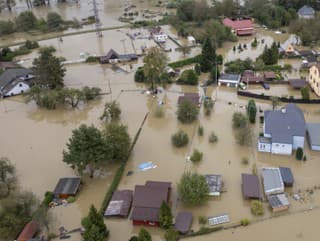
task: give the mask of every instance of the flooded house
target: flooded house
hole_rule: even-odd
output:
[[[159,213],[162,202],[169,202],[169,195],[171,188],[171,183],[167,182],[147,181],[145,185],[136,185],[135,188],[133,198],[133,205],[132,203],[133,208],[130,219],[132,220],[133,225],[144,225],[148,226],[155,227],[159,226]]]
[[[276,75],[275,72],[271,71],[267,71],[263,73],[264,79],[267,81],[272,81],[276,79]]]
[[[297,13],[298,13],[298,17],[304,19],[309,19],[314,18],[315,12],[315,11],[311,6],[305,5],[299,9]]]
[[[260,84],[264,82],[264,76],[258,75],[252,70],[245,70],[242,74],[241,78],[241,82],[247,84],[245,85],[252,84]]]
[[[269,168],[264,167],[266,168],[262,168],[261,174],[262,174],[263,185],[265,194],[267,195],[280,194],[284,192],[284,185],[281,174],[279,168],[267,167]]]
[[[288,210],[290,205],[289,201],[286,195],[287,194],[278,194],[276,195],[272,195],[268,196],[268,200],[271,208],[273,212],[278,212]]]
[[[71,177],[67,178],[60,178],[53,192],[54,197],[57,198],[61,198],[65,199],[71,196],[74,197],[77,193],[78,192],[80,187],[81,181],[80,177]]]
[[[0,75],[0,97],[7,97],[22,94],[29,90],[30,89],[30,85],[29,80],[33,79],[34,77],[32,74],[32,70],[23,68],[10,68],[6,70]]]
[[[111,49],[110,49],[108,53],[106,55],[102,56],[99,57],[99,61],[101,64],[112,63],[125,62],[136,61],[138,58],[139,57],[135,54],[118,54],[115,50]]]
[[[291,169],[287,167],[279,167],[280,173],[285,187],[292,187],[294,182],[294,179]]]
[[[309,73],[308,82],[310,86],[315,93],[316,95],[320,96],[320,63],[317,64],[313,66],[309,69]]]
[[[182,234],[187,234],[189,231],[192,224],[193,218],[192,213],[188,212],[179,212],[175,218],[175,221],[174,228]]]
[[[17,241],[28,241],[32,240],[39,231],[40,229],[40,227],[38,223],[32,220],[33,221],[28,222],[23,229],[16,240]]]
[[[199,107],[201,103],[201,98],[198,93],[184,93],[183,95],[178,97],[178,104],[179,106],[182,102],[187,101],[188,101],[194,104],[194,105]]]
[[[261,191],[259,178],[257,175],[249,174],[241,174],[242,180],[242,192],[245,199],[262,199],[262,191]]]
[[[217,175],[211,174],[209,175],[205,175],[205,178],[207,183],[209,187],[209,196],[220,196],[221,191],[222,187],[222,175]]]
[[[241,75],[237,74],[221,74],[219,77],[218,81],[218,85],[225,85],[229,87],[238,87],[239,84],[241,79]]]
[[[320,151],[320,123],[307,123],[307,135],[309,143],[311,150],[316,151]]]
[[[161,34],[154,34],[153,36],[153,40],[154,38],[155,42],[160,43],[165,43],[168,38],[168,35],[163,33],[159,33]]]
[[[233,20],[229,18],[225,18],[222,23],[226,26],[231,28],[233,33],[239,36],[253,35],[255,32],[253,26],[252,21],[249,19]]]
[[[302,61],[302,67],[307,68],[309,68],[318,63],[317,57],[313,55],[305,57],[304,58]]]
[[[289,79],[288,81],[291,87],[296,90],[300,90],[302,88],[307,86],[308,85],[306,81],[307,80],[301,79]]]
[[[113,194],[108,206],[104,213],[105,218],[106,217],[128,217],[131,207],[133,196],[133,191],[131,190],[118,190],[113,193]]]
[[[306,125],[304,116],[300,108],[294,104],[290,103],[284,107],[280,110],[268,110],[264,112],[264,117],[263,136],[258,138],[258,151],[263,152],[269,152],[275,154],[291,155],[293,151],[300,147],[302,148],[304,147],[304,143],[306,131]]]

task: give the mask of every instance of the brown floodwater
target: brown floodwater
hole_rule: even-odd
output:
[[[206,93],[217,100],[213,111],[210,117],[204,116],[202,108],[200,111],[199,122],[183,126],[176,118],[178,92],[188,92],[203,91],[196,87],[168,85],[166,90],[156,98],[140,93],[144,86],[133,83],[134,70],[143,63],[139,60],[130,71],[129,64],[119,65],[125,72],[113,71],[109,65],[89,64],[66,65],[65,85],[72,87],[96,86],[108,93],[111,87],[112,94],[104,95],[101,99],[75,109],[60,109],[49,111],[37,108],[33,103],[25,104],[21,96],[0,100],[0,120],[4,127],[0,140],[2,155],[9,157],[16,166],[22,188],[33,191],[41,198],[45,191],[52,190],[60,177],[75,175],[74,171],[62,162],[62,151],[73,129],[82,124],[94,125],[100,127],[104,126],[99,119],[105,102],[116,99],[120,104],[122,111],[121,122],[127,125],[131,137],[135,135],[146,113],[149,115],[125,171],[133,171],[133,175],[123,177],[119,189],[129,188],[133,189],[136,184],[143,184],[148,180],[171,181],[173,186],[171,203],[174,215],[181,210],[193,211],[194,219],[192,229],[197,230],[199,226],[197,220],[200,215],[212,216],[228,212],[232,223],[244,218],[255,220],[250,211],[250,203],[242,199],[241,186],[241,173],[250,173],[254,162],[260,171],[263,166],[290,166],[297,182],[290,192],[294,193],[320,184],[320,179],[318,173],[320,168],[319,153],[310,151],[307,142],[305,148],[308,162],[297,162],[293,157],[256,153],[256,138],[252,147],[240,147],[236,143],[231,125],[232,114],[236,111],[245,111],[246,99],[237,97],[235,89],[224,87],[209,87]],[[78,59],[81,52],[89,52],[94,55],[104,53],[112,48],[124,54],[139,49],[141,45],[154,46],[154,42],[142,39],[131,42],[126,34],[129,29],[105,31],[103,39],[98,39],[95,34],[65,37],[62,43],[55,39],[40,42],[40,45],[54,45],[57,50],[56,55],[65,57],[69,60]],[[107,165],[103,171],[103,177],[95,179],[84,178],[84,185],[78,196],[76,202],[65,207],[58,207],[51,209],[54,219],[51,230],[57,233],[57,228],[62,225],[69,229],[78,228],[82,217],[86,214],[90,205],[94,204],[99,207],[112,178],[116,165]],[[194,208],[186,207],[177,200],[176,185],[183,172],[188,170],[206,174],[223,174],[224,191],[219,198],[210,198],[207,204]],[[261,230],[273,228],[282,237],[288,237],[284,230],[289,230],[288,226],[300,225],[301,220],[311,220],[311,234],[316,232],[315,221],[319,210],[303,214],[296,214],[256,224],[246,229],[241,228],[234,231],[240,234],[234,237],[231,230],[193,239],[197,240],[210,240],[214,238],[221,240],[247,240],[260,239]],[[107,219],[106,223],[111,232],[110,241],[128,240],[128,238],[139,231],[139,227],[133,227],[129,219]],[[172,147],[170,139],[172,134],[180,129],[184,129],[192,140],[187,147],[179,149]],[[290,212],[319,205],[318,191],[314,197],[307,196],[304,202],[296,202],[290,197],[291,205]],[[307,121],[319,121],[320,113],[317,105],[301,105]],[[196,165],[185,161],[195,147],[204,153],[204,160]],[[163,118],[156,118],[153,114],[159,99],[165,101],[163,106],[165,114]],[[138,170],[138,165],[149,161],[155,163],[158,167],[144,172]],[[296,232],[301,240],[313,240],[308,233],[310,227],[303,228]],[[155,240],[161,240],[164,231],[154,228],[148,228]],[[33,58],[38,55],[36,51],[22,58],[25,66],[30,66]],[[211,132],[215,132],[219,139],[215,144],[208,144],[208,137]],[[269,91],[291,93],[289,88],[281,86],[276,86]],[[258,107],[264,110],[272,108],[270,103],[257,101]],[[168,54],[171,61],[181,58],[181,53],[173,51]],[[197,125],[203,125],[205,134],[202,138],[196,135]],[[254,129],[256,137],[261,130],[261,125],[257,123]],[[249,165],[242,165],[241,160],[244,156],[249,158]],[[265,203],[266,209],[265,218],[271,217],[272,214]],[[175,32],[164,26],[165,31],[176,37]],[[79,234],[74,234],[70,240],[79,240]],[[280,224],[288,224],[284,229]],[[205,74],[201,79],[206,79]],[[257,86],[256,91],[261,91]]]

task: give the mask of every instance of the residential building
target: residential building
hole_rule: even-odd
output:
[[[249,199],[262,199],[262,193],[261,191],[259,179],[257,175],[247,174],[242,174],[242,191],[244,198]]]
[[[138,56],[135,54],[118,54],[115,50],[111,49],[110,49],[108,53],[106,55],[102,56],[99,58],[99,62],[102,64],[108,63],[112,63],[125,62],[134,61],[138,59]]]
[[[154,40],[159,43],[165,43],[168,38],[168,35],[166,34],[160,33],[162,34],[157,34],[153,35]]]
[[[159,212],[162,202],[169,202],[169,193],[171,189],[171,182],[163,182],[147,181],[145,185],[136,185],[135,188],[133,198],[133,205],[132,203],[133,208],[132,213],[130,218],[134,225],[159,226]]]
[[[320,96],[320,63],[317,64],[313,66],[309,69],[309,76],[308,81],[311,88],[312,88],[316,95]]]
[[[279,110],[268,110],[264,112],[264,124],[263,128],[264,132],[262,137],[259,137],[258,142],[258,151],[263,152],[270,152],[274,154],[279,154],[288,155],[292,154],[292,151],[300,147],[304,149],[304,144],[306,129],[306,125],[303,113],[295,104],[291,103]]]
[[[278,168],[269,167],[267,168],[262,168],[262,173],[261,171],[263,181],[264,191],[266,195],[280,194],[284,192],[284,185],[280,171],[280,169]]]
[[[305,81],[307,80],[301,79],[288,79],[288,81],[290,85],[293,89],[300,90],[302,88],[307,86],[309,84]]]
[[[315,12],[315,10],[311,7],[307,5],[305,5],[298,10],[298,14],[299,18],[309,19],[314,18]]]
[[[240,83],[241,75],[235,74],[221,74],[218,80],[219,87],[221,85],[225,85],[229,87],[238,87],[239,83]]]
[[[192,103],[196,106],[200,107],[201,102],[201,98],[198,93],[184,93],[184,95],[178,97],[178,104],[179,106],[182,102],[187,101],[191,102]]]
[[[59,198],[67,198],[71,196],[75,196],[78,191],[80,187],[81,181],[80,177],[71,177],[67,178],[60,178],[53,192],[54,197]]]
[[[113,193],[113,194],[108,206],[104,213],[105,218],[106,217],[128,217],[131,207],[133,196],[133,191],[131,190],[118,190]]]
[[[226,18],[223,20],[223,24],[226,26],[231,28],[233,33],[239,36],[251,35],[255,33],[252,22],[250,19],[234,20],[229,19],[231,18]]]
[[[264,76],[260,75],[256,75],[254,71],[250,70],[245,70],[242,75],[241,78],[241,82],[248,84],[246,85],[251,84],[260,84],[264,82]]]
[[[316,151],[320,151],[320,123],[307,123],[307,134],[309,142],[309,143],[311,150]]]
[[[25,92],[30,89],[30,85],[29,80],[33,79],[34,77],[32,74],[32,70],[23,68],[11,68],[13,69],[8,69],[3,72],[0,76],[0,97],[7,97],[16,95],[21,94]]]

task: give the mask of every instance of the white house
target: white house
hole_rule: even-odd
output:
[[[30,80],[34,78],[30,69],[18,68],[14,68],[16,69],[9,69],[4,72],[0,75],[0,96],[3,97],[13,96],[16,95],[21,94],[29,90],[30,86],[28,82]]]
[[[166,34],[156,34],[153,36],[155,41],[159,43],[165,43],[168,38],[168,35]]]
[[[241,75],[235,74],[221,74],[218,80],[219,87],[221,85],[225,85],[229,87],[238,87],[239,83],[240,83]]]
[[[293,153],[291,152],[299,147],[304,148],[304,143],[306,131],[306,125],[303,113],[295,104],[290,103],[285,107],[280,110],[266,111],[264,113],[264,127],[263,125],[264,132],[262,137],[259,137],[258,144],[258,151],[263,152],[270,152],[274,154],[280,154],[289,155]]]

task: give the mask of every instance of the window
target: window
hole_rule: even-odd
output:
[[[22,87],[22,84],[20,82],[19,87]]]

